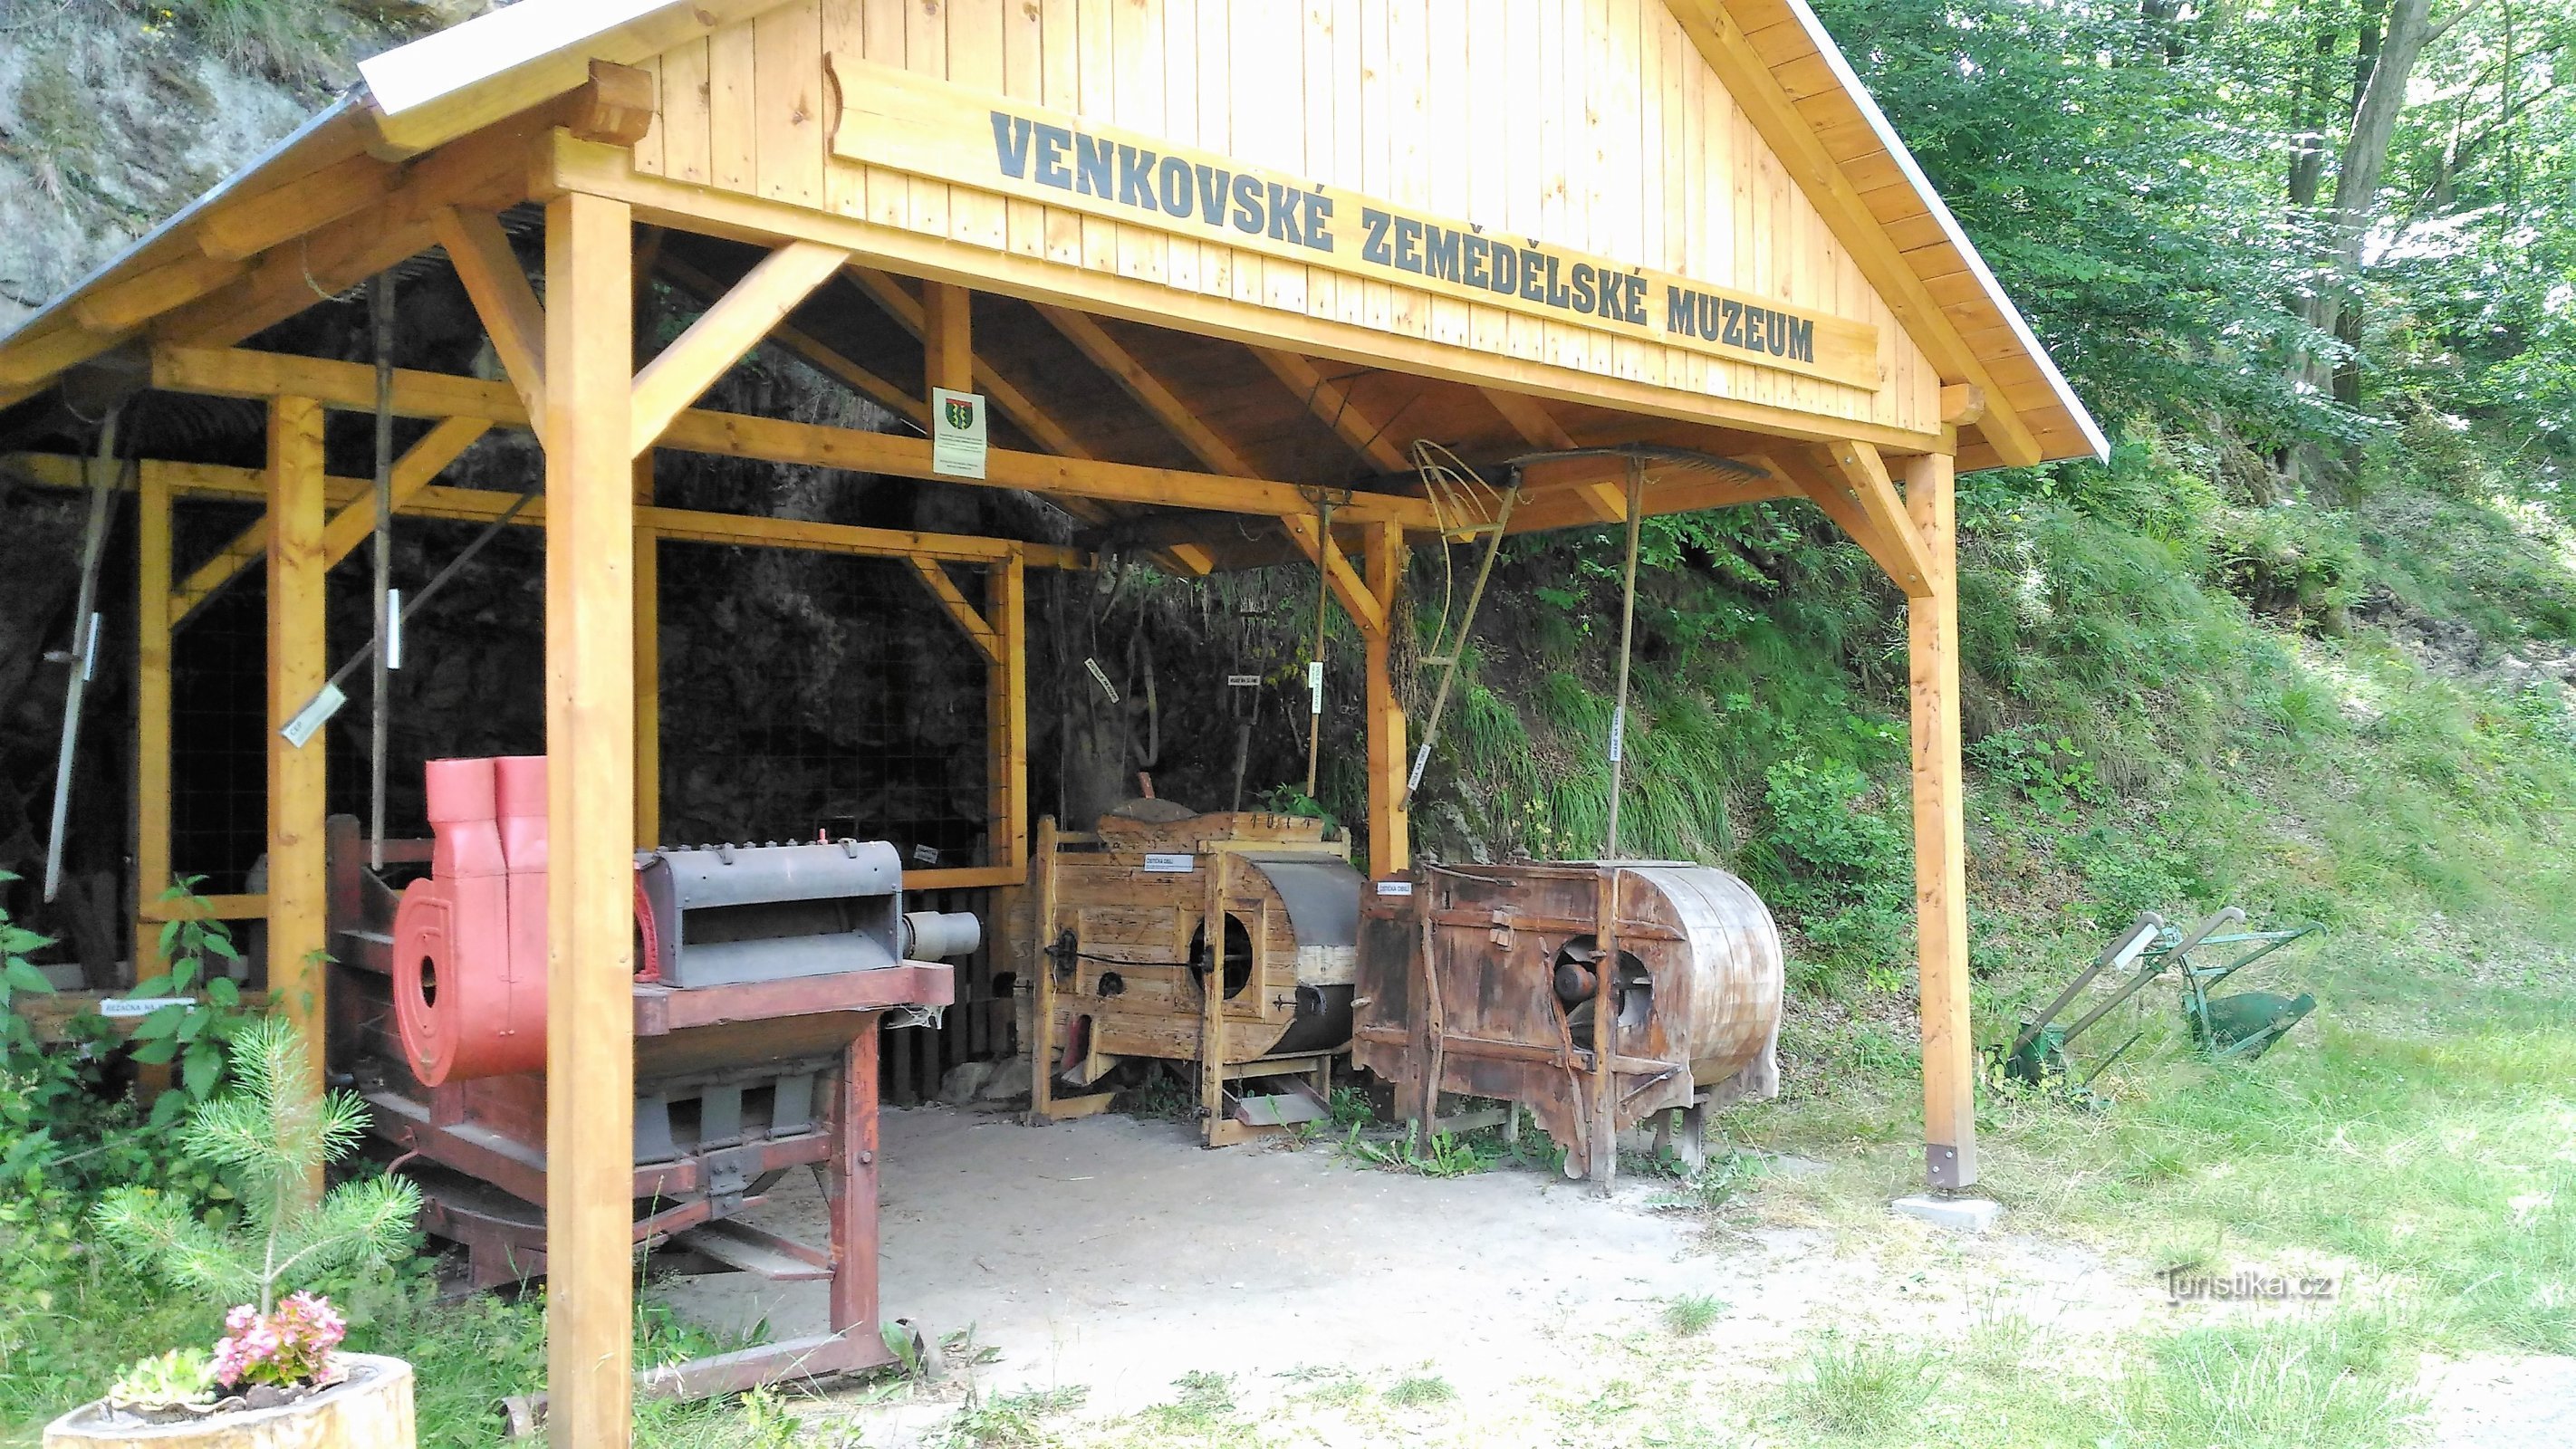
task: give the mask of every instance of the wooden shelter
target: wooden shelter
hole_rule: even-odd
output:
[[[1405,549],[1458,526],[1416,480],[1407,445],[1432,439],[1472,462],[1644,444],[1735,460],[1741,472],[1649,468],[1642,507],[1657,514],[1806,496],[1870,553],[1909,598],[1927,1166],[1938,1187],[1974,1183],[1952,528],[1954,471],[2102,454],[2101,435],[1801,0],[602,0],[524,0],[368,61],[362,86],[0,340],[0,406],[61,386],[85,398],[141,388],[262,400],[269,413],[264,469],[141,461],[140,896],[169,876],[170,621],[227,576],[266,560],[270,724],[283,725],[324,680],[322,579],[373,527],[372,484],[325,474],[323,414],[379,407],[373,368],[244,345],[322,300],[435,249],[469,290],[507,380],[396,371],[385,389],[393,413],[437,424],[392,469],[397,514],[499,518],[510,498],[436,481],[489,428],[531,430],[545,450],[543,499],[517,516],[546,530],[546,692],[551,772],[551,1431],[562,1444],[623,1443],[629,1418],[630,848],[654,838],[650,539],[662,535],[908,558],[992,669],[1001,850],[963,885],[1019,878],[1027,847],[1019,622],[1023,569],[1080,564],[1078,552],[1004,540],[842,528],[658,507],[637,462],[664,448],[1041,494],[1081,521],[1084,538],[1194,573],[1303,554],[1366,640],[1370,872],[1406,868],[1406,723],[1386,668]],[[270,731],[266,895],[214,901],[217,914],[266,919],[274,1003],[317,1022],[326,901],[322,758]],[[913,425],[883,434],[699,409],[700,394],[763,341],[796,354]],[[1512,532],[1622,519],[1629,457],[1600,453],[1530,466]],[[170,576],[170,500],[200,493],[266,500],[264,520],[189,579]],[[992,416],[979,478],[942,467],[932,389],[983,397]],[[639,368],[631,314],[647,275],[706,299],[701,317]],[[510,241],[541,224],[544,271],[532,282]],[[75,484],[87,463],[37,459],[26,466]]]

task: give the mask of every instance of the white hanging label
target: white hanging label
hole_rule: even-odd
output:
[[[1105,695],[1109,703],[1115,704],[1120,701],[1119,693],[1095,658],[1086,658],[1084,664],[1086,669]]]
[[[1408,880],[1383,880],[1375,883],[1376,894],[1382,897],[1410,897],[1413,893],[1413,883]]]
[[[986,400],[981,394],[933,388],[931,412],[933,449],[932,462],[934,474],[979,479],[985,478],[988,444]]]
[[[1323,711],[1324,666],[1321,660],[1309,661],[1307,668],[1307,682],[1310,694],[1310,714],[1320,715]]]
[[[384,602],[386,667],[390,672],[402,668],[402,626],[401,591],[397,588],[387,588]]]
[[[1625,713],[1624,706],[1615,708],[1609,739],[1608,760],[1614,764],[1622,761],[1623,755]]]
[[[83,651],[83,682],[94,682],[95,673],[102,623],[102,614],[95,611],[89,616],[86,641]]]
[[[1408,793],[1417,790],[1426,768],[1431,749],[1430,743],[1426,740],[1418,749],[1416,759],[1409,774],[1406,788]]]
[[[1194,873],[1196,856],[1185,853],[1148,853],[1144,858],[1142,869],[1148,873]]]
[[[1242,688],[1257,687],[1261,684],[1261,676],[1254,674],[1230,674],[1227,678],[1228,687]]]
[[[110,1020],[135,1018],[147,1016],[158,1010],[171,1006],[194,1007],[197,998],[188,996],[144,998],[106,998],[99,1001],[97,1007],[99,1015]]]
[[[926,844],[916,844],[912,849],[912,858],[916,863],[935,866],[939,862],[940,852],[936,847]]]
[[[295,748],[301,749],[319,729],[332,718],[346,702],[346,696],[337,686],[326,683],[322,690],[280,729],[280,734]]]

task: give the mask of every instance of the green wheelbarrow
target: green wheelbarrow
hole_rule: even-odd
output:
[[[2014,1044],[2002,1054],[2001,1069],[2007,1079],[2037,1086],[2071,1082],[2079,1093],[2142,1038],[2144,1031],[2135,1033],[2076,1082],[2066,1046],[2114,1009],[2171,969],[2180,977],[2183,1010],[2194,1046],[2215,1060],[2257,1058],[2316,1007],[2314,996],[2255,991],[2214,995],[2220,984],[2296,940],[2323,930],[2317,923],[2282,931],[2228,931],[2246,921],[2244,911],[2232,905],[2200,922],[2186,933],[2153,912],[2144,912],[2036,1016],[2024,1018]],[[2104,973],[2123,970],[2131,973],[2115,991],[2070,1025],[2058,1026],[2055,1020]],[[2219,966],[2204,964],[2192,954],[2205,950],[2222,954],[2246,945],[2253,948]]]

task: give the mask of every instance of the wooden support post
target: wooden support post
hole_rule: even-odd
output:
[[[960,392],[975,391],[970,294],[965,288],[943,283],[926,283],[923,292],[923,342],[925,349],[925,395],[931,387]]]
[[[1057,823],[1052,815],[1039,818],[1036,829],[1032,881],[1030,955],[1019,967],[1027,972],[1032,1009],[1023,1044],[1030,1064],[1032,1100],[1028,1121],[1034,1126],[1053,1119],[1054,1048],[1052,1027],[1055,999],[1054,960],[1049,953],[1057,933]]]
[[[1406,718],[1389,673],[1393,631],[1412,626],[1398,605],[1397,593],[1406,552],[1400,525],[1370,524],[1364,527],[1363,548],[1367,590],[1378,600],[1382,627],[1364,632],[1367,724],[1366,767],[1370,837],[1369,874],[1379,878],[1400,874],[1410,868],[1409,814],[1404,805],[1407,763]]]
[[[268,985],[270,1002],[300,1029],[306,1042],[312,1077],[299,1087],[319,1096],[322,1082],[327,892],[325,849],[328,728],[316,729],[298,749],[280,731],[319,691],[327,678],[324,534],[326,523],[323,406],[309,399],[288,397],[272,401],[268,421],[267,482],[271,536],[267,578],[268,770]],[[321,1184],[317,1163],[310,1189],[318,1195]]]
[[[546,221],[546,666],[549,773],[547,1198],[549,1438],[560,1449],[607,1449],[628,1444],[632,1403],[632,847],[635,828],[631,227],[626,205],[575,192],[548,203]]]
[[[1953,459],[1932,453],[1914,458],[1907,467],[1906,509],[1932,573],[1930,595],[1909,600],[1912,766],[1917,882],[1919,982],[1928,1182],[1936,1189],[1965,1189],[1978,1181],[1974,1129],[1974,1071],[1966,919]]]
[[[634,584],[634,659],[635,843],[640,850],[660,846],[659,673],[658,632],[658,533],[639,524],[633,530]],[[642,509],[654,506],[654,450],[647,449],[635,458],[632,469],[634,502]]]
[[[146,460],[138,466],[138,504],[136,756],[135,919],[131,959],[136,980],[158,974],[163,964],[159,950],[159,925],[147,913],[172,880],[172,691],[171,608],[173,507],[168,469]]]
[[[990,573],[985,617],[999,636],[1000,656],[988,669],[988,732],[995,746],[988,787],[992,834],[985,863],[1025,871],[1028,848],[1027,795],[1027,727],[1025,599],[1025,563],[1016,550],[1004,565]]]

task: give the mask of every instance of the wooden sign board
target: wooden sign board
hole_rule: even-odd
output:
[[[1026,199],[1561,322],[1873,391],[1880,387],[1877,329],[1871,325],[1443,217],[1038,106],[851,57],[826,56],[843,103],[831,147],[836,158]]]

